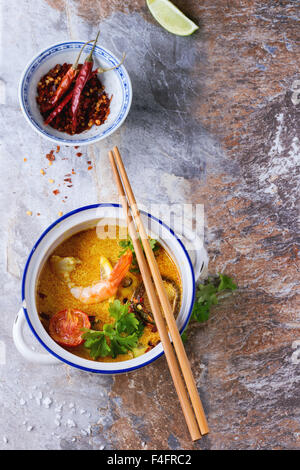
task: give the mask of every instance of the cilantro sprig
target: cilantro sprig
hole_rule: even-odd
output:
[[[237,289],[237,285],[234,283],[233,279],[228,276],[224,274],[218,273],[218,276],[210,276],[205,280],[203,284],[199,284],[197,288],[195,304],[194,305],[191,318],[195,320],[200,323],[206,322],[209,318],[210,315],[211,307],[218,304],[221,298],[226,296],[226,293]],[[187,331],[188,327],[187,326],[181,336],[184,343],[187,341]]]
[[[114,359],[119,354],[125,354],[137,346],[139,339],[143,332],[144,326],[135,316],[133,312],[129,312],[128,304],[123,304],[118,300],[113,301],[115,302],[109,304],[109,313],[115,320],[115,324],[104,324],[102,331],[83,329],[84,333],[82,337],[85,341],[84,346],[88,349],[91,356],[94,360],[100,357],[112,356]]]
[[[206,280],[204,284],[199,284],[197,289],[196,298],[192,314],[192,318],[201,323],[207,321],[210,315],[210,310],[213,305],[217,305],[222,294],[226,291],[232,291],[238,288],[232,279],[228,276],[224,274],[219,273],[217,278],[210,277]]]
[[[132,252],[133,256],[132,264],[132,268],[129,270],[134,273],[138,273],[139,269],[135,252],[132,240],[130,237],[128,239],[119,241],[119,245],[121,249],[119,253],[119,257],[122,256],[129,248]],[[155,239],[150,238],[149,240],[150,246],[154,252],[159,249],[159,244],[157,240]],[[139,236],[139,241],[141,245],[144,252],[144,249],[140,238]]]

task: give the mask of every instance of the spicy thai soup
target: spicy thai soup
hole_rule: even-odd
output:
[[[108,362],[128,360],[143,354],[157,345],[160,340],[139,270],[131,240],[119,238],[120,230],[117,226],[115,238],[98,238],[96,228],[80,231],[59,245],[45,262],[37,283],[36,302],[40,319],[48,333],[54,340],[68,351],[85,359]],[[167,251],[155,240],[150,239],[150,243],[155,255],[175,317],[179,313],[181,301],[181,279],[176,264]],[[106,226],[108,230],[114,228]]]

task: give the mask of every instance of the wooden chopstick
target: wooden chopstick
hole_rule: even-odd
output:
[[[209,433],[208,425],[192,372],[178,328],[162,280],[158,266],[154,255],[149,243],[149,240],[142,221],[136,202],[121,156],[117,147],[113,147],[115,158],[123,183],[123,184],[136,225],[141,238],[145,254],[160,301],[167,323],[180,366],[193,407],[200,430],[202,435]]]
[[[201,435],[193,412],[179,367],[167,330],[161,311],[160,306],[151,277],[151,274],[142,249],[138,236],[134,222],[130,213],[130,210],[113,154],[110,150],[109,154],[110,162],[113,170],[123,209],[126,217],[129,233],[132,240],[141,274],[148,297],[166,357],[169,368],[178,396],[185,418],[191,437],[193,441],[200,439]]]

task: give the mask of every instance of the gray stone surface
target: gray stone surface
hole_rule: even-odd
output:
[[[242,6],[211,2],[176,2],[201,24],[201,30],[190,38],[178,38],[164,31],[154,22],[142,0],[131,2],[90,0],[0,1],[1,27],[0,54],[0,148],[1,200],[0,264],[2,285],[0,289],[2,318],[0,332],[0,449],[123,449],[146,448],[161,449],[196,448],[211,449],[298,448],[300,434],[298,417],[299,397],[297,392],[299,339],[296,303],[297,285],[296,254],[297,184],[295,167],[299,161],[299,102],[290,100],[298,70],[295,2],[245,1]],[[114,145],[119,145],[139,202],[205,202],[207,220],[206,233],[209,246],[212,272],[225,271],[237,278],[240,292],[216,309],[208,325],[192,327],[187,348],[211,427],[211,433],[196,444],[191,444],[163,358],[141,371],[120,377],[103,377],[81,372],[63,365],[46,367],[29,364],[17,352],[12,341],[12,325],[20,305],[20,287],[23,268],[34,241],[59,214],[90,203],[113,201],[117,198],[106,153]],[[110,138],[91,147],[80,149],[84,156],[78,158],[74,149],[62,147],[51,168],[44,156],[54,147],[35,133],[23,119],[17,96],[18,81],[25,65],[38,51],[55,42],[68,39],[87,39],[94,36],[100,25],[102,44],[119,56],[127,51],[126,65],[132,80],[134,96],[131,112],[122,128]],[[64,188],[63,178],[74,167],[73,188]],[[36,349],[41,348],[28,331],[28,342]],[[62,193],[55,197],[52,192],[59,184]],[[94,169],[86,171],[90,159]]]
[[[158,202],[162,196],[165,203],[173,198],[177,202],[180,194],[175,193],[176,175],[193,174],[198,164],[199,147],[196,160],[192,151],[185,161],[176,157],[185,152],[193,124],[185,121],[187,106],[195,91],[191,81],[187,83],[188,94],[182,116],[177,111],[176,81],[169,92],[167,110],[159,105],[160,95],[167,92],[172,70],[177,74],[176,64],[168,54],[174,39],[157,28],[146,24],[138,14],[128,16],[117,12],[101,23],[101,42],[120,56],[123,50],[128,52],[127,66],[133,83],[134,97],[131,113],[124,126],[112,137],[90,148],[75,149],[62,147],[53,165],[49,167],[45,156],[54,146],[37,135],[25,122],[19,106],[17,93],[18,83],[22,70],[31,57],[49,44],[70,38],[86,38],[94,35],[95,29],[81,21],[72,11],[73,4],[69,1],[69,14],[62,13],[41,2],[2,2],[2,46],[1,83],[4,91],[0,111],[2,124],[0,169],[2,177],[1,206],[1,268],[3,275],[1,298],[3,317],[0,339],[6,350],[6,362],[0,366],[0,393],[2,406],[0,410],[0,448],[43,449],[66,448],[110,448],[111,444],[105,440],[105,428],[111,426],[114,417],[109,397],[112,378],[97,376],[75,370],[63,365],[44,367],[27,363],[16,350],[12,341],[12,325],[20,304],[20,286],[23,267],[34,241],[49,224],[57,218],[59,210],[65,212],[87,204],[116,200],[106,151],[114,144],[119,144],[125,157],[129,173],[133,176],[141,174],[135,162],[139,155],[146,154],[150,157],[142,162],[143,178],[133,179],[133,185],[141,201]],[[67,188],[58,197],[52,194],[53,189],[63,184],[63,178],[73,167],[77,174],[72,177],[74,188]],[[215,146],[211,139],[201,139],[202,131],[195,136],[205,153],[214,153]],[[152,95],[150,69],[160,76],[160,88]],[[191,50],[185,64],[186,68],[195,61],[197,53]],[[162,61],[170,61],[169,76],[164,76]],[[37,349],[41,348],[29,332],[27,341]],[[184,55],[186,45],[178,39],[179,55]],[[161,175],[156,185],[151,182],[158,167]],[[177,79],[181,81],[187,72],[182,68]],[[93,171],[87,171],[87,160],[92,160]],[[66,194],[69,199],[63,205],[61,196]],[[78,158],[75,153],[80,150],[84,157]],[[42,167],[46,172],[45,176],[40,174]],[[32,216],[26,215],[26,211],[32,211]],[[153,134],[157,143],[153,147]],[[56,182],[49,185],[49,178]],[[97,432],[100,423],[102,432]]]

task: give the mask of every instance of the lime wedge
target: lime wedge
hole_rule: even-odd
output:
[[[100,276],[101,280],[107,280],[109,277],[113,269],[111,264],[110,262],[105,256],[101,255],[100,258]],[[116,296],[113,296],[108,299],[108,303],[112,303],[114,301],[115,297]]]
[[[101,255],[100,258],[100,276],[102,280],[104,280],[108,279],[108,278],[111,273],[113,268],[112,268],[111,264],[107,258]]]
[[[198,29],[197,25],[183,14],[179,9],[168,0],[146,0],[149,8],[152,14],[159,24],[171,33],[182,36],[187,36],[191,34]]]

